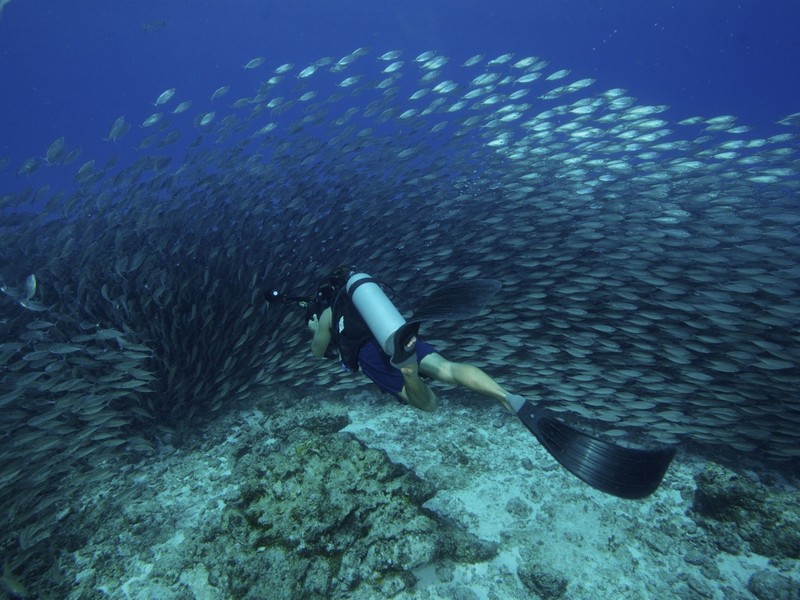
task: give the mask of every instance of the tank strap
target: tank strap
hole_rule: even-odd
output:
[[[359,280],[352,285],[348,291],[351,298],[356,290],[362,285],[368,283],[374,283],[379,286],[381,286],[381,282],[376,279],[372,277],[366,277]]]

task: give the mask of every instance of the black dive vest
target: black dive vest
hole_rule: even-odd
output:
[[[358,356],[360,349],[366,342],[374,337],[371,331],[356,307],[345,287],[342,287],[336,296],[332,306],[331,338],[339,353],[342,365],[352,372],[357,372],[359,367]]]

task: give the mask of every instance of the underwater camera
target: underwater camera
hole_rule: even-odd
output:
[[[303,321],[305,325],[315,314],[319,317],[324,309],[332,305],[340,289],[344,287],[350,274],[354,269],[350,266],[340,266],[333,270],[318,286],[313,294],[309,297],[291,296],[276,290],[266,295],[267,302],[294,303],[304,309]]]

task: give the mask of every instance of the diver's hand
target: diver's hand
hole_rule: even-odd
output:
[[[314,314],[307,324],[308,328],[313,334],[316,334],[319,328],[319,322],[318,315]]]

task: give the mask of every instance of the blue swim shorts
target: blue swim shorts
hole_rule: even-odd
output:
[[[387,392],[399,398],[399,393],[404,385],[402,374],[399,369],[391,365],[390,358],[381,348],[376,340],[372,339],[365,343],[360,349],[358,357],[360,366],[365,375],[371,379],[382,391]],[[417,360],[421,361],[424,357],[437,351],[434,347],[418,337],[416,344],[416,352]]]

